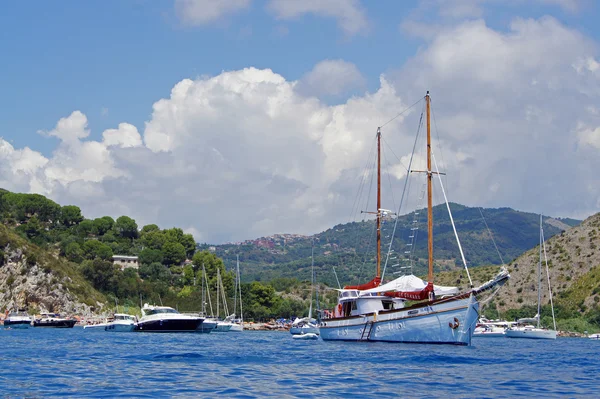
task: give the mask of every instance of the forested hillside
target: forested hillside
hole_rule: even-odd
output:
[[[34,311],[102,312],[117,303],[132,309],[138,308],[141,301],[166,304],[177,307],[183,311],[202,311],[201,292],[203,286],[208,290],[212,299],[211,304],[216,302],[217,270],[219,270],[228,298],[233,298],[234,276],[232,271],[226,271],[222,260],[209,251],[197,252],[195,239],[178,228],[162,229],[153,224],[140,227],[128,215],[116,218],[106,216],[91,220],[84,217],[79,207],[71,205],[61,206],[43,196],[35,194],[21,194],[0,190],[0,214],[2,219],[0,249],[0,307],[3,311],[9,308],[30,308]],[[301,298],[287,298],[277,293],[272,285],[257,282],[242,285],[246,314],[250,318],[301,315],[306,307]],[[113,264],[112,255],[133,255],[139,257],[140,269],[127,268],[123,270]],[[206,270],[206,281],[202,284],[202,267]]]
[[[268,281],[277,277],[294,277],[306,278],[310,277],[311,251],[314,244],[315,262],[319,280],[335,287],[336,283],[333,267],[335,267],[341,283],[355,283],[361,279],[368,278],[374,269],[375,247],[375,221],[368,220],[339,225],[313,236],[303,236],[291,234],[282,234],[246,241],[242,243],[211,246],[207,244],[201,246],[202,249],[214,248],[215,253],[224,260],[227,266],[233,265],[238,254],[243,265],[243,279]],[[476,266],[502,263],[486,226],[486,222],[504,261],[509,262],[538,243],[539,215],[514,210],[509,208],[485,209],[473,208],[451,203],[455,223],[469,266]],[[390,263],[408,264],[406,258],[411,259],[416,275],[425,271],[427,233],[426,224],[426,211],[421,210],[398,218],[396,233],[392,246],[398,260]],[[441,270],[450,270],[461,264],[459,251],[445,205],[434,207],[434,249],[437,268]],[[581,222],[576,220],[544,217],[547,238]],[[387,250],[396,219],[385,219],[382,229],[383,250]],[[415,232],[414,250],[409,238]]]

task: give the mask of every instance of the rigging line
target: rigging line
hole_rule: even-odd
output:
[[[480,206],[479,208],[478,208],[485,225],[488,232],[489,233],[495,248],[499,257],[504,267],[505,264],[498,248],[495,241],[492,233],[489,227],[483,214],[482,209]]]
[[[550,301],[552,313],[554,328],[555,331],[556,329],[556,323],[553,305],[553,299],[550,281],[549,269],[547,257],[545,242],[542,223],[540,227],[541,233],[542,243],[544,255],[545,264],[546,268],[548,284]]]
[[[362,171],[359,185],[351,211],[350,216],[350,221],[354,221],[359,208],[360,208],[360,200],[364,187],[366,181],[370,170],[372,170],[371,164],[372,164],[371,159],[374,153],[374,141],[368,154],[367,161]]]
[[[359,210],[361,206],[360,202],[360,198],[362,198],[366,183],[367,178],[370,176],[370,183],[369,192],[367,196],[367,202],[366,207],[368,207],[368,203],[373,182],[374,175],[373,171],[376,160],[374,145],[375,141],[373,141],[366,165],[363,171],[362,176],[361,186],[357,194],[355,201],[356,209],[353,209],[351,216],[351,221],[356,221]],[[358,264],[357,260],[359,259],[359,255],[356,249],[351,261],[352,264]],[[354,235],[355,241],[357,243],[360,231],[357,229]],[[363,266],[366,262],[366,253],[362,265],[359,266],[359,279],[360,277],[360,272]],[[368,244],[369,246],[371,238],[370,237]]]
[[[441,141],[439,137],[439,131],[437,125],[437,123],[434,110],[432,106],[431,105],[431,96],[430,98],[430,108],[432,113],[434,124],[434,128],[436,135],[439,150],[441,157],[442,168],[447,167],[445,162],[443,153],[441,150]],[[444,176],[446,186],[449,187],[447,179],[448,179],[447,175]]]
[[[406,192],[409,180],[410,172],[418,139],[421,130],[423,119],[423,111],[420,116],[419,125],[418,123],[417,132],[414,142],[413,147],[409,161],[409,167],[408,171],[406,175],[405,181],[399,205],[397,214],[400,215]],[[400,218],[397,217],[395,221],[391,236],[391,238],[386,257],[381,277],[381,281],[383,281],[390,256],[393,239],[395,235],[397,228],[398,222]]]
[[[382,140],[386,145],[394,156],[400,163],[402,167],[406,170],[408,169],[403,163],[400,157],[397,156],[393,150],[393,149],[389,143],[382,137]]]
[[[382,128],[405,113],[409,110],[413,108],[413,107],[424,99],[424,97],[422,97],[414,103],[409,107],[405,109],[389,120],[389,121],[378,127]]]
[[[439,171],[436,159],[432,151],[432,156],[441,188],[445,201],[449,216],[454,232],[457,242],[463,263],[470,283],[471,288],[473,288],[473,284],[468,268],[460,241],[459,237],[457,233],[453,218],[447,198],[443,183]]]

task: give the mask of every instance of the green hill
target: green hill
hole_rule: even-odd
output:
[[[314,236],[283,234],[251,240],[236,244],[212,245],[204,244],[200,249],[213,249],[229,268],[235,264],[236,255],[240,256],[243,278],[247,281],[255,280],[266,281],[279,277],[296,277],[307,280],[310,275],[310,258],[313,241],[318,280],[333,286],[337,285],[333,271],[335,266],[341,284],[354,283],[362,279],[368,279],[374,272],[375,222],[371,220],[338,225]],[[514,210],[509,208],[483,209],[468,207],[457,204],[451,204],[454,220],[469,266],[502,264],[480,212],[482,212],[505,262],[509,262],[537,244],[539,231],[539,215]],[[414,273],[419,274],[425,271],[427,253],[426,249],[427,235],[424,210],[419,210],[417,216],[413,213],[398,217],[396,236],[391,246],[399,258],[395,262],[405,265],[406,251],[410,249],[409,241],[413,226],[418,228],[414,249],[409,256],[415,266]],[[434,246],[436,266],[439,270],[452,270],[457,265],[461,265],[459,251],[445,205],[434,206]],[[572,219],[562,219],[544,218],[546,225],[546,236],[551,237],[580,222]],[[384,250],[388,247],[395,220],[389,219],[383,222],[382,238]]]

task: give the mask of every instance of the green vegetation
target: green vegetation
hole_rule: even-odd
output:
[[[2,220],[0,235],[0,250],[5,250],[8,244],[12,248],[24,248],[28,265],[40,264],[47,272],[51,272],[58,278],[69,277],[70,284],[66,287],[84,303],[93,306],[98,302],[112,304],[117,299],[119,304],[135,308],[140,300],[156,303],[163,303],[177,307],[182,311],[198,311],[202,310],[201,297],[201,269],[205,267],[212,304],[216,302],[217,271],[219,271],[228,297],[233,298],[234,276],[232,271],[226,271],[223,261],[214,254],[207,251],[196,252],[196,244],[192,235],[186,234],[179,228],[161,229],[153,224],[138,229],[137,222],[128,216],[121,216],[115,220],[109,216],[93,219],[85,219],[78,207],[73,205],[61,206],[43,196],[35,194],[19,194],[0,190],[0,213]],[[282,296],[269,284],[255,282],[241,285],[246,317],[260,319],[282,316],[287,317],[301,314],[307,305],[304,301]],[[112,262],[113,255],[133,255],[139,257],[139,271],[129,268],[122,270]],[[9,287],[15,283],[17,276],[9,276],[6,283]],[[2,264],[5,259],[3,251],[0,257]]]
[[[315,263],[318,279],[332,286],[338,286],[331,268],[335,267],[341,284],[354,284],[372,277],[375,255],[375,224],[373,220],[339,225],[311,237],[295,236],[276,236],[241,244],[227,244],[215,246],[217,255],[223,258],[228,267],[233,267],[237,254],[244,265],[243,278],[247,281],[269,281],[278,277],[297,277],[309,279],[311,247],[314,239],[315,251]],[[516,211],[509,208],[483,209],[488,225],[505,262],[509,262],[537,244],[539,235],[539,215]],[[478,208],[472,208],[452,203],[451,207],[459,236],[470,266],[502,264]],[[438,271],[452,270],[461,265],[459,251],[445,205],[434,206],[434,247]],[[421,219],[417,225],[419,229],[414,251],[410,256],[415,265],[414,274],[423,274],[426,269],[426,247],[427,239],[426,224],[422,218],[427,213],[421,209],[417,217]],[[398,218],[397,233],[391,247],[403,262],[415,216],[411,213]],[[383,222],[382,235],[385,245],[389,244],[384,237],[390,236],[395,224],[391,219]],[[551,224],[545,224],[546,239],[558,234],[562,231]],[[580,222],[572,219],[559,219],[564,223],[575,224]],[[200,249],[208,249],[211,245],[203,244]]]
[[[28,275],[28,270],[36,265],[45,273],[52,273],[54,277],[46,284],[61,284],[83,302],[91,306],[101,303],[111,304],[115,302],[136,309],[141,302],[160,303],[176,307],[181,311],[201,311],[202,269],[206,270],[207,281],[213,306],[216,302],[217,272],[221,275],[227,298],[234,297],[234,268],[236,255],[240,255],[243,276],[242,293],[246,319],[264,320],[276,317],[302,316],[307,314],[310,289],[311,254],[313,237],[282,236],[236,245],[232,244],[217,246],[215,252],[206,245],[196,246],[193,237],[178,228],[162,229],[153,224],[141,227],[129,216],[86,219],[75,205],[61,206],[40,195],[11,193],[0,189],[0,267],[7,262],[7,255],[16,248],[23,250],[25,262],[22,269],[8,276],[2,290],[10,290]],[[321,308],[333,307],[338,292],[328,287],[338,287],[333,271],[334,266],[342,285],[372,278],[374,268],[369,233],[373,231],[373,222],[366,221],[337,226],[315,236],[315,264]],[[562,261],[550,262],[550,268],[562,272],[561,285],[555,296],[555,308],[559,329],[600,331],[600,266],[593,267],[583,275],[571,277],[567,272],[574,261],[565,247],[569,243],[554,241],[548,249]],[[491,279],[497,271],[495,250],[477,209],[453,204],[453,211],[459,223],[457,227],[464,240],[466,253],[475,255],[470,272],[475,286]],[[513,258],[537,243],[538,216],[501,208],[484,211],[501,252],[508,258]],[[439,206],[434,213],[436,224],[436,284],[469,288],[469,282],[465,272],[457,265],[451,227]],[[522,299],[533,281],[526,270],[523,281],[513,290],[513,309],[506,309],[505,298],[498,297],[483,306],[483,313],[490,318],[502,317],[508,319],[533,316],[536,311]],[[113,255],[134,255],[139,257],[139,270],[129,269],[122,270],[111,262]],[[423,275],[425,233],[421,235],[414,257],[416,275]],[[542,321],[546,326],[551,324],[550,307],[544,306],[542,310]],[[595,229],[584,236],[594,246],[598,236]],[[400,218],[399,224],[406,229],[412,220],[412,215]],[[402,253],[403,243],[400,237],[394,244],[397,253]],[[548,225],[544,228],[547,235],[557,234],[559,230]],[[383,234],[392,227],[389,221],[384,227]],[[561,219],[563,223],[573,224],[578,221]],[[579,239],[575,251],[585,242]],[[233,299],[227,305],[233,311]]]

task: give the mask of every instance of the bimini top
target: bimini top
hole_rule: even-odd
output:
[[[403,276],[387,283],[371,289],[362,291],[359,293],[362,295],[367,294],[391,292],[412,292],[424,290],[427,286],[426,282],[414,275],[406,275],[408,276]],[[457,287],[451,287],[434,285],[434,291],[436,295],[440,296],[457,294],[459,291]]]

